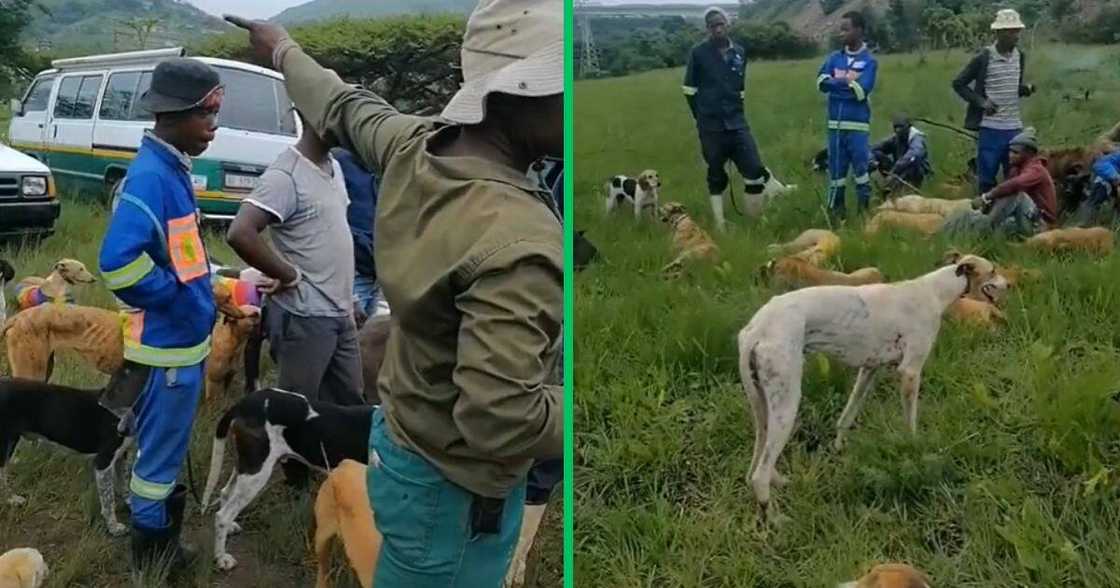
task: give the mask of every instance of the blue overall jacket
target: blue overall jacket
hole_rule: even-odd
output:
[[[130,165],[99,254],[99,268],[106,285],[123,304],[124,357],[139,364],[157,367],[185,367],[200,363],[209,355],[211,333],[216,317],[208,258],[200,233],[198,211],[189,173],[190,159],[148,132],[144,137],[136,157]]]
[[[870,97],[876,82],[877,62],[865,44],[860,50],[853,52],[845,49],[831,53],[820,68],[817,85],[819,91],[828,95],[828,129],[869,132],[871,116]],[[840,79],[850,71],[855,72],[858,77],[851,81]]]
[[[1094,176],[1110,184],[1120,179],[1120,150],[1100,156],[1094,163],[1092,168]]]

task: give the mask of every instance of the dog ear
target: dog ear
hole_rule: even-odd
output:
[[[645,191],[650,191],[651,187],[648,176],[644,174],[638,177],[637,184]]]
[[[975,259],[971,259],[971,256],[967,256],[959,260],[956,269],[956,275],[960,276],[962,275],[970,277],[975,275],[977,270],[977,263]]]

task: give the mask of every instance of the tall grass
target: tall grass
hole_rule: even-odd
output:
[[[793,479],[776,497],[793,522],[777,532],[760,526],[747,475],[753,440],[750,417],[737,376],[734,335],[773,293],[755,280],[756,269],[767,260],[764,245],[825,224],[821,208],[825,179],[808,170],[809,157],[824,145],[825,99],[813,87],[819,61],[754,64],[748,69],[747,114],[768,166],[800,189],[753,223],[726,209],[734,228],[726,237],[713,231],[698,141],[680,89],[681,70],[662,70],[623,78],[576,84],[576,221],[604,256],[576,279],[576,576],[580,586],[664,586],[819,587],[854,578],[877,561],[907,560],[929,571],[936,586],[1120,586],[1120,491],[1115,470],[1120,459],[1120,406],[1113,394],[1120,386],[1119,259],[1054,258],[1029,254],[1000,242],[927,239],[901,232],[866,238],[853,227],[838,230],[845,243],[835,265],[843,270],[875,264],[893,281],[929,272],[948,246],[976,251],[1000,262],[1040,268],[1045,278],[1017,289],[1008,302],[1009,327],[991,334],[946,323],[923,373],[918,437],[905,434],[896,376],[882,377],[842,454],[828,446],[855,373],[822,356],[808,357],[798,427],[778,466]],[[1080,144],[1120,118],[1108,97],[1120,89],[1120,53],[1112,49],[1047,46],[1031,53],[1027,74],[1040,93],[1026,101],[1025,117],[1047,145]],[[648,167],[661,172],[663,201],[680,200],[715,237],[732,271],[695,267],[682,281],[664,282],[657,270],[671,258],[668,231],[653,223],[636,224],[628,212],[604,219],[602,184],[615,173],[634,174]],[[873,101],[875,138],[887,135],[892,111],[960,124],[965,109],[948,84],[968,57],[963,53],[940,53],[883,57]],[[944,195],[938,184],[961,171],[974,146],[950,133],[927,127],[937,176],[928,196]],[[1094,87],[1097,98],[1087,103],[1062,98],[1080,86]]]

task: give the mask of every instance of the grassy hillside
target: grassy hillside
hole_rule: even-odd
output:
[[[999,262],[1039,268],[1045,277],[1012,293],[1007,306],[1010,325],[993,334],[946,323],[923,374],[917,438],[905,435],[896,374],[883,374],[842,454],[829,447],[855,372],[820,356],[807,357],[799,424],[778,465],[793,481],[774,496],[793,523],[777,531],[761,528],[747,476],[753,441],[751,420],[739,380],[734,336],[773,292],[755,279],[768,243],[790,239],[806,228],[823,227],[824,178],[809,171],[808,160],[824,143],[824,97],[812,89],[818,61],[756,63],[748,74],[747,113],[767,163],[783,179],[800,185],[800,190],[772,208],[760,222],[746,222],[728,205],[731,233],[715,236],[731,272],[698,267],[681,281],[665,282],[657,273],[672,257],[665,226],[635,222],[628,212],[604,219],[602,185],[611,175],[655,168],[663,180],[662,201],[683,201],[699,224],[714,233],[696,134],[680,90],[681,69],[576,84],[575,177],[576,226],[598,245],[604,258],[577,276],[575,297],[576,575],[580,587],[822,587],[853,579],[877,561],[903,560],[927,569],[937,587],[1004,587],[1120,586],[1120,486],[1114,469],[1120,460],[1120,405],[1113,394],[1120,388],[1120,254],[1099,260],[1037,256],[991,241],[966,242],[896,233],[865,239],[855,226],[839,230],[845,245],[834,266],[847,270],[875,264],[893,281],[928,273],[948,246],[980,252]],[[1029,71],[1041,94],[1026,102],[1026,116],[1048,146],[1086,140],[1119,116],[1109,100],[1074,105],[1061,100],[1062,85],[1090,82],[1105,93],[1120,89],[1120,51],[1052,46],[1034,50]],[[892,110],[959,122],[965,110],[948,85],[967,55],[936,53],[924,64],[911,55],[884,56],[873,101],[875,137],[886,135]],[[961,170],[973,147],[950,134],[929,129],[937,177],[931,196],[947,194],[937,185]],[[1092,71],[1074,73],[1079,62]]]
[[[49,44],[50,52],[57,56],[102,52],[135,50],[141,48],[140,44],[142,37],[148,49],[184,44],[206,35],[227,30],[229,25],[186,2],[175,0],[116,0],[109,2],[98,0],[40,0],[38,7],[32,7],[33,21],[22,34],[23,43],[31,47]],[[159,22],[148,32],[138,33],[126,23],[143,19],[152,19]]]
[[[456,13],[469,14],[478,3],[474,0],[383,0],[375,2],[364,0],[314,0],[285,10],[270,19],[286,25],[297,23],[343,17],[360,18],[375,18],[405,14],[438,13]]]
[[[90,461],[53,445],[24,440],[16,451],[18,462],[7,468],[12,489],[29,500],[25,506],[15,508],[0,498],[0,554],[15,547],[30,546],[41,550],[52,572],[44,588],[100,588],[134,586],[149,588],[172,586],[206,588],[305,588],[314,584],[316,571],[311,542],[314,494],[302,494],[287,488],[278,467],[272,481],[240,517],[244,532],[230,537],[229,548],[240,564],[229,574],[217,571],[212,565],[213,509],[201,518],[194,496],[188,497],[185,537],[203,553],[191,574],[175,585],[158,578],[129,578],[128,537],[111,538],[100,517]],[[52,263],[61,257],[76,257],[92,269],[96,268],[97,254],[107,221],[104,210],[67,197],[56,234],[36,248],[20,248],[17,243],[0,244],[0,256],[16,267],[17,279],[30,274],[45,274]],[[527,588],[559,588],[562,584],[561,492],[557,491],[529,561]],[[190,448],[194,483],[200,496],[208,473],[210,450],[216,422],[220,414],[240,398],[242,384],[239,376],[226,397],[202,403],[196,418]],[[60,355],[52,382],[93,389],[104,385],[109,379],[69,354]],[[101,284],[79,287],[74,291],[78,304],[115,308],[111,295]],[[336,552],[332,583],[340,588],[359,587],[339,547]],[[239,263],[218,234],[206,234],[208,253],[225,263]],[[265,351],[263,385],[274,385],[275,373]],[[223,481],[232,468],[234,457],[227,450]],[[0,353],[0,374],[10,374],[5,353]],[[127,509],[118,508],[118,518],[127,524]],[[185,469],[179,481],[189,482]]]

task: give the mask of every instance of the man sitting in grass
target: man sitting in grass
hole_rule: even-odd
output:
[[[1007,180],[972,201],[973,208],[981,211],[966,211],[948,219],[943,230],[949,232],[964,230],[981,231],[999,231],[1010,237],[1026,237],[1055,226],[1057,221],[1057,203],[1054,183],[1046,167],[1046,160],[1039,156],[1038,142],[1033,128],[1028,128],[1010,141],[1010,155],[1011,169]]]
[[[887,180],[886,188],[889,193],[901,189],[912,189],[920,188],[925,178],[932,173],[928,150],[924,133],[913,126],[908,116],[904,114],[896,114],[892,121],[893,134],[888,138],[872,146],[872,158],[876,168]]]

